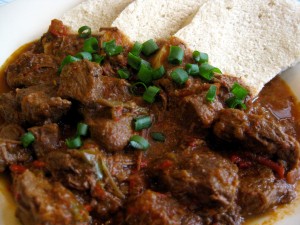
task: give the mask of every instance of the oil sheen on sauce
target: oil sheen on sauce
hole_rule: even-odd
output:
[[[282,121],[286,119],[296,118],[295,123],[295,127],[297,139],[300,140],[300,105],[288,86],[280,77],[275,77],[263,90],[264,97],[260,98],[257,104],[262,104],[270,111],[273,116]],[[12,193],[10,189],[10,180],[8,174],[0,174],[0,219],[1,225],[20,225],[20,221],[15,217],[16,205],[13,199]],[[279,221],[296,213],[296,209],[300,210],[300,182],[297,187],[298,196],[291,204],[279,206],[278,207],[262,215],[247,218],[244,225],[273,225]],[[22,46],[13,53],[0,68],[0,93],[8,92],[10,89],[6,83],[4,74],[7,66],[15,60],[21,53],[25,51],[34,43],[32,42]],[[273,92],[276,86],[277,97],[279,92],[281,94],[281,98],[294,98],[287,101],[285,101],[278,103],[276,96]],[[283,92],[285,96],[282,96]]]

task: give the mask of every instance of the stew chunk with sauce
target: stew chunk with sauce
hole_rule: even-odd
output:
[[[131,43],[117,28],[101,28],[99,36],[87,33],[71,34],[61,21],[53,20],[47,32],[18,56],[6,67],[4,79],[11,91],[0,94],[0,115],[3,122],[0,127],[0,171],[11,175],[13,195],[17,205],[16,217],[25,225],[70,225],[106,224],[131,225],[217,225],[240,225],[250,216],[261,214],[281,204],[288,204],[296,197],[296,183],[299,179],[299,120],[296,100],[280,78],[276,78],[267,85],[257,99],[253,99],[239,79],[224,74],[214,65],[210,65],[206,53],[188,50],[182,41],[172,38],[164,40]],[[286,118],[273,113],[287,107],[291,110]]]

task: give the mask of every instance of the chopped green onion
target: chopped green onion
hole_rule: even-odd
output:
[[[82,146],[82,142],[80,136],[75,136],[77,137],[71,138],[66,139],[66,144],[69,149],[73,149],[78,148]]]
[[[198,63],[207,63],[208,61],[208,54],[206,53],[201,52],[197,51],[194,51],[193,54],[193,59]]]
[[[159,49],[158,45],[156,43],[153,39],[151,39],[143,43],[142,47],[142,51],[144,55],[148,56],[150,55]]]
[[[149,142],[145,139],[142,137],[138,135],[133,135],[130,139],[130,145],[134,148],[141,150],[145,150],[149,148],[150,146]]]
[[[139,80],[146,84],[147,84],[151,83],[152,79],[152,75],[153,71],[152,68],[148,68],[150,67],[146,64],[142,63],[138,72],[137,76]]]
[[[181,48],[177,46],[171,46],[170,48],[170,52],[168,58],[168,62],[170,62],[170,63],[175,65],[179,65],[181,64],[184,57],[184,50]]]
[[[225,101],[225,102],[229,108],[237,108],[239,106],[244,109],[246,109],[246,105],[244,104],[243,100],[240,99],[235,96],[231,97]]]
[[[93,54],[92,57],[93,57],[92,61],[97,63],[101,64],[102,62],[105,58],[104,56],[96,54]]]
[[[235,82],[233,86],[232,87],[231,91],[237,98],[242,100],[245,99],[248,94],[248,91],[243,87],[236,82]]]
[[[138,70],[141,64],[142,59],[139,57],[135,55],[130,52],[128,54],[128,64],[133,68],[137,70]]]
[[[208,80],[211,80],[213,77],[215,72],[216,73],[221,73],[219,74],[223,73],[217,68],[212,66],[207,63],[202,63],[199,67],[200,76]]]
[[[92,61],[92,54],[88,52],[80,52],[76,54],[75,57],[81,59],[86,59],[90,61]]]
[[[143,93],[147,90],[147,86],[142,82],[137,82],[133,84],[130,87],[130,91],[133,95],[137,95],[138,96],[143,95]]]
[[[79,37],[84,38],[86,38],[90,36],[91,34],[91,28],[88,26],[83,26],[79,28],[78,31]]]
[[[98,41],[95,37],[91,37],[87,39],[84,42],[83,51],[87,52],[92,53],[96,52],[98,49]]]
[[[23,134],[20,139],[21,143],[22,143],[23,147],[27,148],[29,145],[35,141],[35,138],[32,132],[26,132],[28,133]]]
[[[152,78],[154,80],[160,79],[165,73],[165,69],[163,65],[158,68],[154,70],[153,69]]]
[[[188,75],[186,71],[180,68],[175,69],[174,71],[172,71],[170,75],[172,79],[173,80],[177,83],[181,85],[185,83],[188,79]]]
[[[86,136],[88,132],[88,125],[84,123],[78,123],[77,126],[77,136]]]
[[[217,88],[215,85],[211,85],[206,95],[206,100],[210,102],[213,102],[215,100]]]
[[[62,62],[58,70],[58,73],[62,73],[61,72],[64,66],[72,62],[78,61],[81,60],[73,56],[69,55],[65,57]]]
[[[149,128],[152,124],[151,117],[149,116],[140,116],[134,119],[134,127],[135,131],[139,131],[143,129]]]
[[[157,87],[155,86],[149,86],[146,90],[143,95],[143,99],[147,102],[149,103],[153,103],[155,101],[155,97],[158,93],[161,90]]]
[[[153,140],[161,142],[164,142],[165,140],[165,135],[163,133],[157,132],[151,132],[150,134]]]
[[[126,69],[119,69],[117,72],[119,76],[123,79],[128,79],[130,76],[130,72]]]
[[[139,56],[142,50],[143,45],[139,42],[135,42],[133,47],[130,52],[134,55],[137,56]]]
[[[121,46],[117,46],[115,41],[114,39],[112,40],[107,42],[103,42],[102,47],[106,53],[110,56],[114,56],[119,54],[123,51],[123,47]]]
[[[186,70],[189,75],[195,76],[199,75],[199,66],[196,64],[186,64],[185,70]]]

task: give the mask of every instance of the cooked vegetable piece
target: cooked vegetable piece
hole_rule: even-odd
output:
[[[79,37],[86,38],[90,36],[91,34],[91,28],[88,26],[83,26],[79,28],[78,31]]]
[[[21,136],[21,142],[23,146],[24,147],[26,148],[35,141],[35,138],[32,132],[29,132],[25,133],[25,134]]]
[[[180,65],[181,64],[184,57],[184,50],[181,48],[177,46],[171,46],[170,48],[170,52],[168,57],[168,61],[172,64],[176,65]]]

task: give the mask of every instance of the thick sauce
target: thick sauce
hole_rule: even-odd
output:
[[[256,106],[262,106],[263,109],[271,112],[271,115],[280,120],[280,123],[285,127],[287,132],[295,136],[300,140],[300,105],[287,84],[278,76],[266,85],[254,103],[254,110],[256,110]],[[1,221],[5,221],[5,225],[19,224],[17,220],[14,216],[15,209],[15,205],[11,196],[10,196],[8,175],[0,174],[0,198],[1,202],[5,202],[4,206],[5,214],[2,213]],[[294,213],[295,206],[300,205],[300,198],[298,197],[295,201],[288,205],[278,207],[276,210],[267,213],[258,218],[256,217],[252,218],[248,218],[245,224],[250,225],[259,224],[270,225],[283,218]],[[6,83],[4,74],[7,66],[23,52],[27,50],[32,44],[32,42],[21,47],[11,55],[0,69],[0,93],[6,92],[10,90]],[[298,185],[298,193],[300,196],[300,188]],[[262,107],[257,107],[259,111]]]

